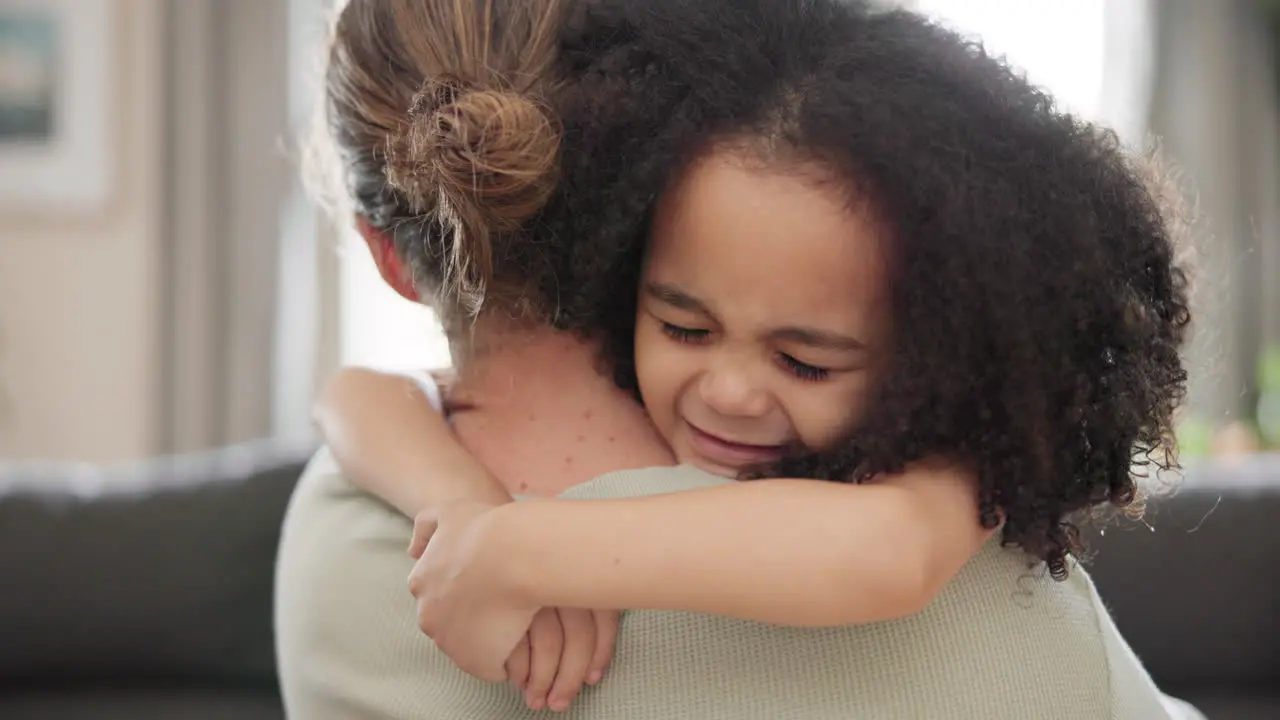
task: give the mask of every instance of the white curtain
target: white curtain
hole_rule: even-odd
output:
[[[1158,138],[1166,155],[1176,163],[1195,202],[1199,219],[1196,228],[1199,273],[1194,338],[1187,357],[1193,374],[1189,410],[1208,424],[1221,425],[1225,420],[1251,417],[1257,401],[1256,368],[1262,348],[1280,340],[1280,106],[1275,56],[1259,0],[1162,0],[1154,5],[1151,29],[1153,58],[1146,127]]]
[[[336,363],[337,339],[333,327],[336,272],[324,249],[336,245],[318,211],[301,187],[298,136],[316,97],[314,58],[326,29],[323,0],[167,0],[167,147],[166,256],[161,267],[165,283],[162,342],[162,452],[185,452],[263,438],[304,439],[311,435],[307,412],[319,377]]]

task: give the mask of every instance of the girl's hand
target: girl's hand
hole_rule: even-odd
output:
[[[486,681],[507,680],[506,662],[528,631],[539,608],[522,600],[502,585],[492,558],[486,557],[485,538],[490,513],[501,505],[471,500],[459,500],[415,517],[414,550],[418,549],[420,537],[424,546],[409,578],[409,590],[417,600],[418,627],[463,671]]]
[[[413,532],[408,552],[413,559],[420,560],[436,530],[435,516],[428,513],[423,513],[414,519]]]
[[[416,560],[420,559],[428,546],[437,528],[436,518],[439,514],[433,514],[430,510],[415,516],[412,536],[408,552],[410,556]],[[468,498],[457,497],[452,503],[463,503],[490,508],[513,501],[509,496],[503,496],[496,492],[476,492]]]
[[[567,710],[584,685],[599,682],[613,655],[619,617],[618,612],[543,608],[536,616],[528,633],[508,660],[506,667],[509,680],[524,693],[526,705],[533,711],[548,707],[557,711]]]
[[[615,648],[620,616],[617,611],[596,611],[544,608],[536,614],[528,631],[505,662],[506,677],[526,695],[526,704],[532,709],[547,707],[558,710],[568,707],[584,685],[600,682],[612,659]],[[438,526],[435,516],[425,515],[415,519],[413,537],[409,551],[412,557],[420,560]]]

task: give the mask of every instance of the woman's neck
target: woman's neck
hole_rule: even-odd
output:
[[[642,408],[598,371],[598,347],[575,336],[543,326],[529,327],[489,322],[478,326],[473,337],[475,351],[464,365],[451,392],[452,404],[464,408],[454,415],[453,424],[461,442],[514,493],[550,496],[597,476],[617,470],[673,464],[672,454],[653,428]]]

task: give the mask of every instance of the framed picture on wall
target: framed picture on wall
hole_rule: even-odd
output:
[[[106,203],[111,183],[111,140],[114,135],[112,120],[119,100],[114,86],[113,0],[0,0],[0,213],[97,213]]]

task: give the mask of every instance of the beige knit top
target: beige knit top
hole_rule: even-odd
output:
[[[481,682],[459,671],[416,627],[413,601],[408,592],[410,520],[347,483],[323,450],[313,461],[297,489],[286,518],[277,573],[276,625],[282,687],[289,717],[302,720],[397,719],[481,720],[557,716],[579,720],[665,720],[679,718],[703,720],[928,720],[954,718],[1029,720],[1159,720],[1196,716],[1192,710],[1162,696],[1117,631],[1085,571],[1076,568],[1068,581],[1056,582],[1030,567],[1022,554],[990,544],[975,556],[926,612],[904,620],[837,629],[787,628],[693,613],[632,611],[624,615],[614,663],[602,683],[586,689],[567,714],[528,711],[510,685]],[[626,471],[603,476],[564,494],[574,498],[612,498],[679,491],[729,482],[688,467]]]

